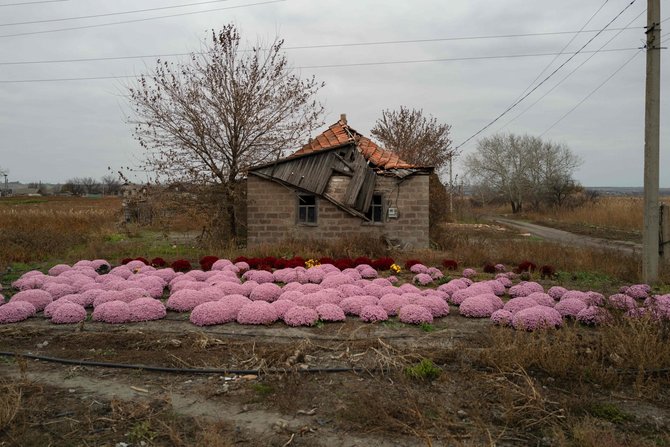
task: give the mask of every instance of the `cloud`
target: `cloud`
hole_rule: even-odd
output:
[[[278,33],[289,46],[533,33],[578,30],[601,4],[573,0],[549,2],[462,0],[419,0],[412,2],[365,1],[317,2],[305,0],[290,0],[279,3],[112,26],[0,39],[0,62],[174,53],[198,50],[208,31],[232,21],[249,41],[270,40]],[[0,166],[10,169],[12,180],[59,182],[75,176],[102,177],[110,167],[136,165],[142,154],[125,119],[128,112],[124,89],[128,80],[93,80],[72,82],[0,83]],[[301,69],[302,76],[314,75],[327,83],[319,98],[326,105],[328,125],[346,112],[352,126],[366,135],[383,109],[405,106],[420,108],[452,126],[453,140],[458,144],[496,117],[523,92],[554,56],[386,65]],[[576,177],[585,185],[642,185],[644,134],[644,55],[639,56],[545,136],[568,145],[585,160]],[[572,37],[569,33],[559,35],[287,50],[289,58],[295,67],[321,65],[558,52]],[[539,135],[592,91],[632,55],[631,51],[598,54],[533,108],[502,130]],[[112,76],[133,76],[147,71],[155,62],[150,59],[2,66],[1,80]],[[77,16],[151,7],[153,3],[122,0],[114,2],[70,2],[3,8],[3,23],[46,18]],[[1,34],[108,22],[246,4],[233,0],[224,3],[122,16],[44,24],[0,27]],[[599,29],[623,9],[628,2],[620,0],[607,3],[586,29]],[[556,76],[481,136],[489,136],[563,77]],[[608,48],[639,47],[644,36],[642,28],[624,31]],[[645,5],[635,3],[613,26],[622,27],[642,11]],[[575,51],[595,34],[587,33],[578,36],[568,49]],[[587,49],[596,49],[614,34],[604,32]],[[668,88],[662,88],[662,117],[668,114]],[[589,55],[579,55],[559,73],[566,73]],[[661,186],[670,187],[670,170],[661,170]],[[662,128],[662,147],[667,147],[670,138],[667,128]],[[667,151],[662,149],[661,166],[670,166]],[[563,55],[553,64],[554,68],[568,57]],[[669,61],[664,57],[662,69],[667,72]],[[644,13],[634,24],[644,25]],[[476,139],[463,150],[475,148]]]

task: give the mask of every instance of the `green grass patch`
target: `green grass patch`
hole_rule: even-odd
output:
[[[425,358],[415,365],[405,368],[405,375],[410,378],[420,380],[433,380],[439,377],[441,373],[441,369],[434,364],[432,360]]]
[[[275,391],[273,387],[268,384],[262,383],[253,383],[252,388],[256,394],[262,397],[266,397],[274,393]]]
[[[633,417],[620,409],[619,407],[612,403],[593,403],[586,411],[593,416],[617,424],[625,422],[633,419]]]
[[[420,326],[421,330],[425,332],[432,332],[436,331],[436,328],[430,323],[421,323]]]

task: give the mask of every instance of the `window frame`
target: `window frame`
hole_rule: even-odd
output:
[[[296,222],[298,225],[313,226],[318,226],[318,198],[315,194],[297,193],[296,216]],[[302,204],[303,198],[314,198],[314,204]],[[313,221],[309,221],[309,210],[313,208]],[[306,219],[301,219],[301,210],[305,210],[304,214]]]
[[[384,193],[373,193],[368,212],[365,215],[369,220],[368,224],[382,225],[386,222],[385,216]],[[375,220],[375,209],[379,209],[379,216],[380,220]],[[375,197],[379,197],[379,203],[375,203]]]

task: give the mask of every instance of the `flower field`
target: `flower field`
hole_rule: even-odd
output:
[[[597,291],[570,290],[556,285],[546,289],[541,283],[529,280],[529,273],[537,267],[528,261],[521,263],[514,273],[499,263],[487,273],[468,268],[454,275],[455,261],[443,260],[441,267],[449,266],[450,270],[424,265],[418,260],[408,260],[404,270],[390,258],[323,259],[239,258],[231,260],[208,256],[199,260],[200,269],[192,269],[191,262],[181,259],[169,264],[160,257],[149,261],[143,258],[124,259],[115,267],[105,260],[81,260],[72,265],[60,264],[51,267],[46,274],[35,270],[27,272],[11,284],[6,305],[4,297],[0,306],[0,324],[16,323],[33,318],[46,318],[55,324],[78,324],[89,321],[111,324],[127,324],[165,319],[169,312],[187,314],[191,323],[197,326],[211,326],[224,324],[310,326],[340,322],[350,318],[366,323],[376,323],[394,319],[401,323],[419,325],[455,314],[468,318],[488,319],[493,324],[524,331],[560,328],[567,320],[593,326],[611,322],[615,314],[630,318],[650,318],[657,321],[670,320],[670,294],[652,294],[649,285],[639,284],[622,287],[618,292],[607,297]]]

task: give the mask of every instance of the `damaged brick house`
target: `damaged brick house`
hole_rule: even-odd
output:
[[[289,238],[334,241],[350,235],[361,235],[384,239],[391,244],[405,248],[427,248],[429,244],[429,177],[434,168],[411,165],[391,152],[383,149],[348,125],[345,114],[341,119],[289,157],[249,169],[247,180],[247,239],[249,247],[264,243],[274,243]]]

